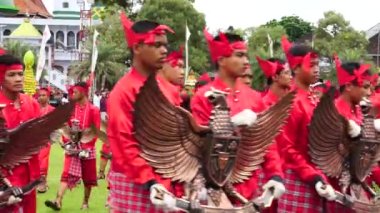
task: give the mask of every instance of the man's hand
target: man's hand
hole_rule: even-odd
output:
[[[174,196],[169,192],[167,190],[163,185],[159,184],[155,184],[150,187],[150,199],[153,204],[159,207],[167,210],[174,211],[176,210],[176,200]]]
[[[317,192],[320,196],[325,198],[330,201],[334,201],[336,198],[336,196],[335,191],[331,185],[326,185],[320,181],[318,181],[315,186],[315,188]]]
[[[349,120],[349,128],[348,133],[351,138],[354,138],[360,135],[361,131],[361,127],[354,121],[353,120]]]

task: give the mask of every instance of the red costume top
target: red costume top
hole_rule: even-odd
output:
[[[346,118],[346,119],[355,121],[358,125],[361,125],[362,123],[363,117],[360,106],[358,105],[355,106],[355,109],[353,109],[349,103],[347,103],[340,95],[335,101],[335,105],[339,113]]]
[[[40,106],[40,116],[43,116],[49,113],[50,112],[52,112],[55,108],[49,104],[47,104],[47,106],[43,108]]]
[[[264,104],[268,107],[272,106],[273,105],[279,101],[279,97],[275,94],[269,89],[264,96],[263,99]]]
[[[294,100],[293,107],[287,120],[287,124],[283,128],[283,132],[277,138],[277,143],[280,153],[281,158],[284,162],[283,166],[284,170],[290,169],[294,171],[303,182],[313,183],[319,180],[326,180],[326,178],[321,171],[317,169],[315,165],[311,161],[308,152],[308,126],[310,123],[313,112],[317,104],[316,98],[312,95],[310,91],[306,91],[298,88],[295,99]]]
[[[168,98],[170,102],[177,106],[179,106],[182,102],[182,100],[180,92],[180,87],[173,84],[158,75],[157,76],[157,80],[162,87],[161,89],[164,90],[164,94],[167,93],[166,97]]]
[[[135,68],[132,68],[115,86],[110,95],[107,107],[109,118],[107,133],[113,156],[111,163],[111,168],[114,172],[121,173],[133,183],[144,184],[154,180],[164,185],[168,190],[170,187],[171,179],[163,179],[159,174],[155,173],[153,168],[149,165],[145,159],[140,156],[140,149],[139,144],[133,135],[133,115],[134,103],[141,87],[147,78],[139,73]],[[159,81],[158,82],[161,90],[168,99],[170,101],[175,100]]]
[[[24,94],[19,95],[20,104],[20,108],[16,109],[13,101],[9,100],[6,96],[0,93],[0,104],[7,104],[3,111],[4,117],[6,121],[6,125],[8,129],[12,129],[29,120],[40,116],[40,109],[39,104],[35,100],[28,96]],[[14,186],[22,186],[29,183],[31,181],[38,179],[40,176],[40,170],[39,166],[38,155],[34,155],[29,161],[28,163],[24,163],[17,166],[10,171],[3,169],[2,171],[9,180]],[[35,133],[38,134],[38,132]]]
[[[230,107],[231,116],[233,116],[245,109],[249,109],[257,113],[264,111],[266,107],[262,101],[260,94],[239,81],[237,81],[235,90],[230,89],[221,79],[215,77],[215,80],[204,86],[196,93],[191,102],[191,109],[195,119],[199,124],[208,125],[210,115],[213,106],[205,96],[205,93],[213,88],[229,93],[226,98],[228,106]],[[276,144],[275,143],[269,148],[269,152],[265,156],[265,161],[263,164],[264,171],[267,177],[271,177],[276,176],[283,177],[281,166]],[[258,177],[255,171],[250,179],[240,184],[235,185],[236,190],[246,198],[251,199],[257,186],[257,181]]]
[[[75,119],[80,121],[79,125],[81,129],[84,129],[91,128],[93,124],[98,130],[100,127],[100,113],[99,108],[96,107],[89,102],[83,105],[83,106],[77,103],[74,110],[72,115],[68,123],[71,128],[72,124],[72,120]],[[98,137],[94,137],[94,139],[87,143],[81,143],[81,148],[84,149],[91,149],[95,147],[95,143]],[[66,142],[70,139],[64,138],[64,141]]]

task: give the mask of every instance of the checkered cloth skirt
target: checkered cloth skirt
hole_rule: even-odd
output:
[[[71,156],[71,159],[69,169],[69,176],[67,182],[69,189],[71,189],[75,187],[79,181],[82,176],[82,171],[81,158],[78,156]],[[94,159],[96,158],[96,154],[95,148],[93,149],[88,150],[89,152],[89,157],[85,159]]]
[[[324,201],[317,193],[314,186],[310,185],[301,181],[296,173],[288,169],[285,173],[284,184],[286,188],[286,192],[279,198],[278,203],[278,208],[277,212],[280,213],[322,213],[324,209]]]
[[[152,213],[164,213],[165,211],[154,206],[151,202],[149,197],[150,195],[150,191],[143,188],[143,186],[139,184],[131,183],[123,174],[114,172],[111,169],[108,175],[109,187],[110,187],[109,198],[108,200],[112,213],[137,213],[141,212]]]

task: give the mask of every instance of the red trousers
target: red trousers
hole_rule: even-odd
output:
[[[85,186],[97,186],[97,176],[96,163],[96,159],[88,159],[84,160],[81,160],[82,179]],[[65,158],[63,171],[61,177],[61,182],[67,182],[69,177],[70,160],[73,159],[67,155],[65,155]]]
[[[42,149],[41,150],[39,154],[40,170],[40,174],[43,176],[47,177],[49,165],[49,159],[51,147],[51,145],[49,142],[47,146],[46,146]]]

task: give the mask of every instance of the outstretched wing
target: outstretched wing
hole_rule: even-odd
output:
[[[0,165],[4,167],[13,168],[13,167],[26,162],[31,158],[31,156],[38,153],[41,147],[45,146],[49,141],[50,133],[59,128],[69,119],[74,108],[75,104],[73,101],[69,103],[58,107],[55,110],[41,117],[36,118],[28,121],[24,123],[16,128],[8,131],[9,138],[9,142],[4,145],[4,150],[0,158]]]
[[[256,170],[264,160],[264,156],[268,147],[280,131],[281,128],[288,116],[295,96],[295,92],[291,92],[284,97],[276,104],[266,111],[260,114],[255,124],[250,127],[242,129],[241,133],[242,135],[237,155],[237,159],[231,178],[232,183],[239,183],[248,179],[252,175],[252,171]]]
[[[188,182],[192,180],[197,173],[200,166],[199,158],[201,157],[200,149],[202,145],[202,139],[194,130],[191,125],[189,115],[182,109],[173,105],[169,102],[161,91],[157,83],[155,75],[151,75],[147,80],[137,96],[134,108],[134,119],[135,137],[139,142],[142,152],[141,156],[148,161],[151,166],[154,167],[156,172],[160,174],[165,178],[172,178],[173,181],[183,181]]]
[[[344,161],[349,153],[349,136],[347,135],[348,121],[341,115],[339,113],[336,108],[333,100],[335,89],[331,88],[329,92],[322,97],[318,105],[315,109],[313,115],[309,128],[309,152],[312,162],[316,164],[326,175],[337,178],[339,177],[344,167]]]

